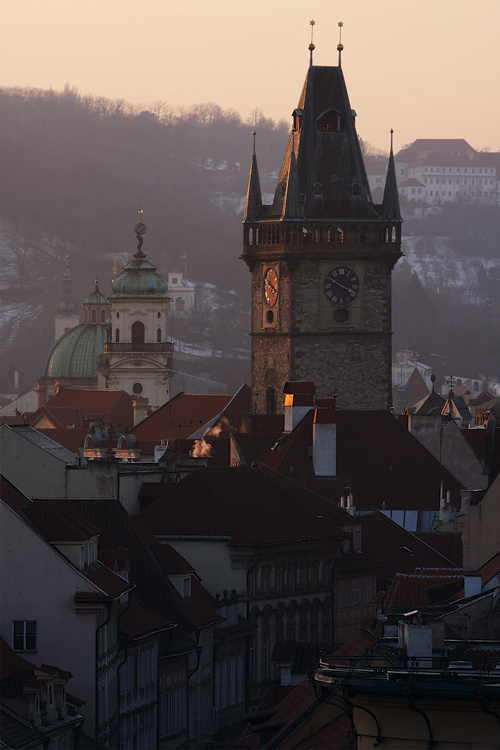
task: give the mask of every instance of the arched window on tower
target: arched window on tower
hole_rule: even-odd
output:
[[[337,111],[332,109],[323,113],[318,119],[318,130],[321,132],[345,132],[345,118]]]
[[[88,310],[85,310],[84,315],[84,322],[87,323],[88,323]]]
[[[92,318],[91,316],[92,323],[95,323],[96,321],[96,310],[94,309],[92,309],[92,314],[91,312]]]
[[[162,339],[162,335],[161,328],[158,328],[157,331],[157,342],[160,343],[161,343]]]
[[[103,323],[105,322],[105,309],[101,309],[100,312],[100,322]]]
[[[132,324],[131,330],[132,340],[132,346],[142,346],[145,341],[145,329],[144,325],[141,321],[137,321]]]
[[[120,342],[120,332],[118,328],[116,328],[115,335],[115,342]]]

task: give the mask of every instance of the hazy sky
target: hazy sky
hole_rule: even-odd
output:
[[[500,0],[356,0],[93,0],[0,0],[2,39],[0,54],[0,85],[62,89],[67,82],[85,93],[144,103],[162,100],[174,106],[212,101],[247,116],[256,106],[273,119],[289,118],[299,96],[309,59],[310,20],[314,18],[315,65],[337,65],[338,21],[342,19],[343,65],[352,107],[358,112],[357,127],[362,138],[381,148],[388,148],[390,127],[394,128],[396,149],[418,137],[465,138],[473,147],[500,150],[500,55],[498,41],[500,25]]]

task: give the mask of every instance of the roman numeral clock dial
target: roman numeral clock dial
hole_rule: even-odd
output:
[[[352,303],[356,298],[359,292],[359,279],[357,273],[347,266],[339,266],[330,270],[327,274],[324,281],[324,290],[327,297],[331,303],[340,307],[344,307]]]

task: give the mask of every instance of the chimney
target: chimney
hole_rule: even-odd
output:
[[[337,427],[336,422],[335,399],[331,398],[329,399],[317,399],[313,425],[313,465],[316,476],[335,477],[337,472],[336,458]]]
[[[133,405],[134,427],[140,422],[147,417],[148,403],[148,398],[139,396],[137,396],[132,400]]]
[[[309,411],[314,408],[314,396],[316,392],[314,383],[310,381],[286,381],[283,391],[285,395],[284,410],[284,431],[290,433]]]

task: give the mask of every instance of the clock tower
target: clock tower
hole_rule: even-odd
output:
[[[254,145],[243,224],[243,258],[252,273],[252,367],[253,407],[256,413],[283,412],[283,388],[287,381],[314,381],[318,398],[330,397],[334,391],[347,409],[382,410],[391,408],[391,272],[401,253],[401,222],[391,139],[391,148],[383,202],[377,206],[372,200],[355,125],[356,113],[351,108],[340,62],[337,67],[313,66],[311,62],[297,107],[293,112],[293,122],[272,205],[263,205]]]

